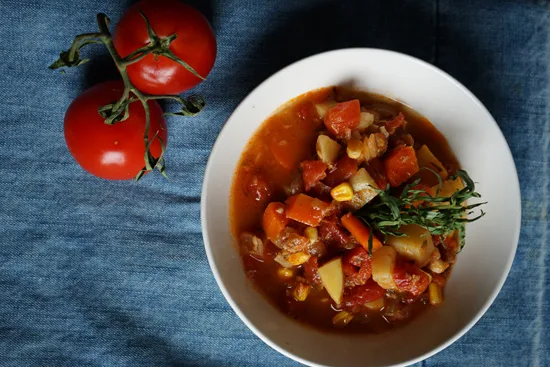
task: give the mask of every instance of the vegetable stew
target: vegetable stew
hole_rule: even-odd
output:
[[[247,275],[261,292],[284,313],[297,320],[321,329],[348,332],[381,332],[408,321],[424,309],[439,305],[443,300],[443,291],[458,253],[464,244],[464,223],[480,218],[484,213],[472,218],[472,210],[481,204],[465,203],[471,198],[478,198],[473,182],[460,166],[443,135],[425,118],[399,102],[382,96],[340,88],[324,88],[299,96],[282,107],[263,124],[248,144],[237,167],[231,193],[230,215],[232,227]]]

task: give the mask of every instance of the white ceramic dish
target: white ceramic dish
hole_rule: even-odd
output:
[[[251,330],[268,345],[290,358],[310,366],[394,366],[415,363],[440,351],[455,341],[472,327],[488,309],[502,287],[513,261],[519,237],[521,210],[519,184],[515,167],[510,150],[494,119],[476,97],[457,81],[432,65],[399,53],[374,49],[346,49],[316,55],[292,64],[270,77],[246,97],[227,121],[214,146],[205,172],[201,203],[201,218],[205,248],[212,271],[223,294],[236,313]],[[229,228],[229,194],[235,169],[245,145],[256,130],[280,105],[301,94],[322,87],[343,84],[392,97],[409,105],[429,119],[446,137],[462,165],[478,183],[477,189],[489,203],[484,207],[487,214],[483,219],[467,226],[466,246],[459,256],[446,290],[446,298],[443,305],[422,314],[406,326],[380,335],[346,335],[321,332],[293,321],[274,307],[255,290],[245,274]]]

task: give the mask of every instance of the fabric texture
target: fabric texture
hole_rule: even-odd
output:
[[[169,118],[168,181],[157,174],[148,175],[140,183],[104,181],[85,173],[74,161],[66,147],[63,135],[63,116],[72,99],[92,84],[117,77],[102,46],[91,46],[84,53],[92,61],[63,75],[46,68],[63,49],[67,49],[75,35],[96,30],[95,13],[106,12],[115,24],[130,3],[126,1],[62,1],[2,0],[0,4],[0,55],[0,109],[0,357],[0,366],[295,366],[299,364],[275,352],[249,331],[227,304],[215,282],[208,265],[202,241],[199,206],[203,174],[210,149],[229,114],[253,88],[272,73],[294,61],[322,51],[350,47],[376,47],[404,52],[432,63],[450,73],[475,93],[493,114],[511,147],[521,182],[523,214],[520,244],[511,273],[495,303],[473,329],[447,349],[418,365],[431,366],[550,366],[550,289],[548,219],[550,171],[550,3],[546,1],[512,0],[489,0],[267,1],[235,0],[189,1],[210,19],[218,40],[218,59],[208,80],[192,91],[206,97],[208,107],[196,118]]]

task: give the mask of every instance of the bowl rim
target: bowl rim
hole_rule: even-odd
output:
[[[220,139],[232,127],[228,124],[234,116],[248,101],[257,91],[272,80],[277,78],[288,70],[304,63],[308,63],[315,59],[338,53],[363,51],[385,54],[405,59],[409,62],[417,63],[422,67],[429,69],[445,79],[463,92],[474,103],[490,117],[490,122],[494,124],[506,145],[507,159],[511,161],[514,175],[513,185],[513,189],[516,193],[513,199],[517,208],[515,232],[513,239],[513,248],[506,262],[504,270],[497,284],[482,307],[472,319],[466,325],[453,335],[433,349],[417,357],[404,362],[392,365],[389,367],[406,366],[420,362],[444,350],[463,336],[481,319],[496,299],[509,275],[519,244],[522,213],[520,184],[514,159],[509,145],[502,131],[494,118],[488,110],[474,94],[461,83],[449,74],[436,66],[418,58],[396,51],[378,48],[354,47],[327,51],[315,54],[296,61],[284,67],[267,78],[250,91],[247,95],[236,107],[227,119],[212,147],[205,170],[201,191],[200,217],[203,240],[208,262],[217,284],[224,297],[236,314],[255,335],[266,344],[286,357],[308,366],[327,367],[331,366],[309,361],[290,352],[273,341],[255,327],[237,305],[226,288],[214,262],[212,248],[206,228],[206,209],[207,186],[211,173],[215,152],[220,149]]]

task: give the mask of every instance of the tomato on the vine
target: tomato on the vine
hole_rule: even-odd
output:
[[[129,116],[126,120],[110,125],[104,124],[104,118],[98,113],[98,108],[117,102],[124,92],[124,86],[121,81],[110,81],[98,84],[79,95],[71,104],[66,113],[64,123],[64,132],[67,145],[71,153],[79,165],[91,174],[105,179],[122,180],[134,178],[145,165],[144,161],[145,147],[144,137],[145,127],[145,110],[139,101],[129,104]],[[162,109],[156,101],[151,100],[147,102],[150,110],[150,118],[149,140],[156,135],[166,143],[167,139],[167,133],[166,124]],[[161,142],[155,138],[150,146],[150,151],[153,157],[158,158],[162,152]]]
[[[116,27],[113,40],[116,49],[121,57],[125,57],[148,44],[150,40],[144,18],[140,15],[140,10],[147,18],[152,28],[158,37],[163,38],[176,33],[177,38],[170,43],[169,49],[175,55],[192,67],[202,78],[208,75],[214,64],[216,56],[216,41],[212,28],[204,16],[194,8],[177,0],[142,0],[131,7],[126,11]],[[127,72],[132,83],[141,91],[150,94],[179,94],[199,84],[202,80],[194,75],[183,66],[165,56],[149,54],[140,60],[127,66]]]

